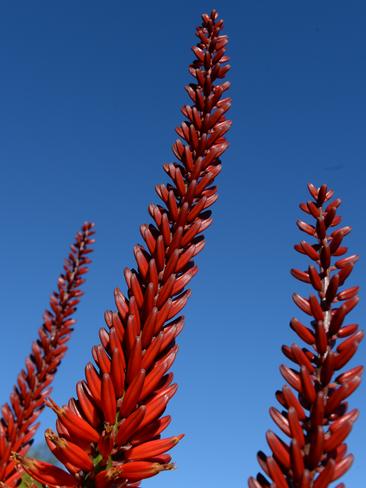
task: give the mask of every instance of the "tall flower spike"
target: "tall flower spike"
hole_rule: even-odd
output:
[[[85,368],[85,379],[77,384],[77,397],[72,399],[62,408],[49,401],[57,415],[57,435],[48,433],[45,438],[51,450],[74,478],[75,486],[93,483],[99,488],[110,486],[137,487],[140,481],[172,467],[171,458],[166,452],[176,445],[182,436],[160,439],[161,435],[171,421],[170,416],[162,416],[177,387],[169,370],[177,354],[176,338],[182,329],[184,318],[179,315],[191,292],[185,288],[198,270],[192,259],[205,247],[202,233],[211,223],[209,208],[217,198],[214,180],[221,170],[220,157],[228,145],[224,135],[231,126],[224,116],[231,103],[230,99],[221,97],[229,87],[229,82],[215,83],[224,77],[229,69],[225,52],[227,37],[219,34],[224,24],[213,10],[210,15],[204,14],[202,24],[196,32],[200,42],[192,48],[196,58],[188,70],[197,80],[185,88],[194,104],[184,106],[182,112],[186,119],[176,131],[180,137],[173,146],[173,152],[180,162],[163,165],[172,182],[166,185],[156,185],[156,191],[163,204],[151,204],[148,209],[155,224],[141,225],[141,233],[147,248],[140,245],[133,247],[138,269],[126,269],[124,274],[128,289],[128,299],[116,288],[115,295],[116,312],[105,312],[106,329],[100,329],[100,345],[93,347],[92,353],[96,366],[89,362]],[[52,487],[61,484],[61,477],[50,484],[48,474],[53,468],[33,465],[33,472],[37,469],[37,480]],[[32,475],[32,471],[22,462],[24,469]],[[78,455],[81,448],[88,457]]]
[[[17,486],[21,476],[21,471],[17,470],[14,458],[9,455],[13,452],[23,455],[28,451],[35,432],[38,426],[35,422],[44,407],[46,398],[51,390],[49,386],[67,349],[66,343],[69,339],[75,321],[72,317],[83,293],[79,288],[86,281],[82,277],[88,270],[87,265],[92,261],[86,256],[93,250],[89,247],[95,242],[92,238],[94,231],[94,224],[86,222],[75,236],[75,240],[68,257],[65,261],[64,270],[57,282],[57,290],[50,297],[50,309],[46,310],[43,317],[44,321],[38,332],[38,339],[33,343],[31,355],[26,359],[26,368],[18,374],[17,382],[10,396],[10,404],[6,403],[1,410],[2,416],[0,423],[0,481],[9,487]]]
[[[316,240],[312,244],[304,240],[295,246],[296,250],[310,258],[312,262],[305,271],[292,269],[292,275],[300,281],[310,284],[315,291],[307,299],[295,293],[292,298],[299,309],[312,318],[310,328],[294,317],[289,325],[307,346],[302,348],[295,344],[281,348],[286,357],[296,365],[294,369],[282,364],[280,371],[287,384],[275,394],[282,407],[282,412],[272,406],[270,414],[276,425],[289,439],[285,441],[270,430],[266,436],[272,455],[267,457],[263,452],[258,452],[258,461],[266,476],[258,474],[256,479],[250,477],[248,483],[249,488],[262,488],[272,486],[279,488],[325,488],[338,479],[350,468],[354,457],[347,453],[347,446],[344,442],[358,416],[357,409],[348,411],[347,399],[360,384],[363,367],[358,366],[340,374],[338,373],[354,355],[364,335],[357,324],[345,324],[346,315],[358,304],[358,286],[340,289],[351,272],[358,256],[339,257],[347,253],[348,248],[343,246],[343,239],[351,230],[349,226],[333,229],[342,221],[336,210],[342,201],[336,199],[329,203],[334,193],[323,184],[319,189],[310,183],[308,187],[312,200],[299,205],[302,210],[316,221],[311,225],[301,220],[297,222],[298,228]],[[345,485],[341,483],[335,488],[341,488]]]

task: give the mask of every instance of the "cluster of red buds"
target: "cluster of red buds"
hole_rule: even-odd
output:
[[[154,223],[140,226],[141,234],[147,246],[135,245],[136,269],[125,269],[124,274],[128,290],[127,298],[119,288],[114,292],[116,311],[105,312],[106,327],[99,330],[100,344],[92,348],[93,363],[86,364],[84,380],[78,382],[75,396],[62,408],[49,399],[48,403],[57,415],[57,433],[47,429],[45,436],[48,447],[68,471],[43,462],[18,455],[14,456],[26,472],[39,482],[50,487],[63,486],[138,487],[141,480],[173,467],[168,451],[181,439],[182,435],[166,438],[160,437],[171,421],[170,415],[163,415],[169,401],[178,389],[173,382],[173,373],[169,372],[178,350],[176,338],[183,328],[184,317],[179,315],[191,293],[185,288],[198,270],[193,259],[203,249],[205,241],[202,233],[212,222],[208,208],[217,200],[217,189],[213,182],[221,170],[220,157],[229,145],[224,136],[232,124],[224,117],[231,104],[231,100],[222,96],[231,84],[220,81],[230,69],[225,51],[228,37],[220,34],[223,24],[214,10],[210,15],[204,14],[202,24],[195,32],[200,41],[192,49],[196,58],[188,69],[196,81],[185,88],[193,103],[182,108],[185,120],[176,130],[180,138],[173,144],[173,151],[179,162],[164,165],[164,169],[171,179],[171,183],[156,185],[156,191],[162,203],[150,205],[148,209]]]
[[[292,276],[312,286],[315,291],[307,299],[295,293],[292,298],[300,310],[312,318],[310,328],[294,317],[290,323],[292,329],[307,346],[302,348],[296,344],[282,347],[284,355],[296,365],[296,370],[284,365],[280,366],[280,372],[288,384],[275,393],[283,411],[271,407],[270,414],[277,427],[289,438],[287,442],[271,431],[267,432],[266,438],[273,455],[267,456],[262,452],[258,452],[258,461],[266,476],[258,474],[256,478],[250,477],[248,483],[249,488],[325,488],[338,479],[350,468],[354,457],[348,453],[345,441],[358,415],[358,409],[348,410],[347,398],[359,387],[363,366],[354,367],[343,373],[338,373],[353,357],[364,335],[356,323],[345,324],[346,315],[358,304],[358,286],[340,289],[352,271],[354,264],[358,259],[357,255],[342,257],[349,250],[343,245],[343,239],[352,229],[348,226],[332,229],[340,224],[341,218],[336,212],[341,202],[338,198],[331,202],[334,192],[323,185],[319,189],[309,183],[308,187],[312,200],[300,205],[301,210],[316,220],[314,225],[298,220],[298,228],[316,240],[312,244],[304,240],[295,246],[296,251],[309,257],[313,262],[306,271],[292,269]],[[345,488],[344,484],[340,483],[335,488]]]
[[[16,469],[16,463],[11,453],[26,454],[30,446],[35,432],[38,426],[35,422],[45,405],[45,401],[51,390],[50,386],[59,365],[67,349],[66,344],[70,337],[75,321],[72,317],[83,293],[79,288],[85,281],[82,276],[88,271],[87,265],[91,262],[87,255],[92,252],[91,244],[93,244],[94,224],[86,222],[77,234],[68,257],[65,261],[64,271],[57,280],[57,289],[50,298],[50,309],[45,311],[43,319],[43,325],[39,328],[37,340],[33,342],[31,355],[25,361],[25,368],[19,373],[16,384],[10,396],[10,404],[6,403],[2,406],[0,425],[0,482],[9,487],[17,486],[22,475],[21,470]]]
[[[147,207],[154,223],[142,225],[140,231],[145,244],[134,246],[136,269],[125,268],[126,297],[118,287],[114,293],[116,310],[105,312],[106,327],[99,330],[100,343],[92,348],[93,361],[85,366],[85,378],[76,384],[76,396],[61,408],[49,396],[51,382],[65,352],[74,321],[71,316],[75,311],[82,293],[79,289],[90,261],[87,255],[93,242],[93,224],[86,223],[78,234],[58,283],[58,290],[52,296],[37,340],[7,404],[3,405],[0,423],[0,486],[17,487],[23,471],[45,487],[137,488],[144,479],[174,468],[169,452],[184,435],[161,438],[172,418],[164,413],[177,388],[170,370],[178,351],[176,339],[183,327],[184,319],[180,314],[191,294],[187,286],[198,270],[193,258],[205,247],[203,233],[212,222],[210,208],[217,198],[217,189],[213,182],[221,170],[220,158],[228,146],[225,136],[231,125],[225,115],[231,104],[231,99],[222,97],[231,84],[221,81],[230,68],[226,54],[227,37],[220,33],[223,23],[214,9],[210,15],[204,14],[196,32],[199,42],[192,49],[196,58],[188,69],[196,80],[185,88],[193,104],[181,108],[185,119],[176,130],[179,137],[172,147],[178,162],[163,165],[171,183],[156,185],[156,191],[161,202]],[[359,366],[341,372],[357,351],[364,334],[355,323],[345,324],[346,315],[358,304],[358,286],[341,289],[359,256],[341,257],[348,252],[342,240],[351,231],[350,227],[335,228],[342,222],[337,210],[341,202],[325,184],[318,188],[309,183],[310,201],[300,204],[301,210],[315,219],[314,225],[298,220],[298,227],[316,242],[301,241],[294,248],[314,262],[305,270],[291,269],[294,278],[313,286],[314,292],[307,299],[296,293],[292,297],[300,310],[312,318],[309,327],[293,317],[289,325],[307,346],[282,346],[283,354],[296,365],[294,369],[282,364],[280,371],[287,384],[275,394],[283,409],[270,408],[270,416],[289,441],[268,430],[266,438],[272,454],[258,453],[258,461],[264,473],[248,479],[248,488],[326,488],[341,477],[351,466],[353,458],[347,451],[346,439],[358,415],[357,409],[349,410],[347,400],[360,384],[363,368]],[[25,456],[37,427],[34,423],[46,403],[56,413],[56,432],[46,429],[46,444],[65,469]],[[345,488],[341,482],[335,488]]]

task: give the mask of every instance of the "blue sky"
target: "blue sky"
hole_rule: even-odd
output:
[[[0,221],[3,229],[0,247],[2,336],[0,366],[3,372],[0,393],[4,402],[26,357],[73,236],[83,221],[89,218],[97,223],[96,249],[71,346],[54,384],[54,399],[63,404],[73,393],[103,322],[103,311],[113,307],[113,287],[123,285],[122,268],[133,265],[132,246],[140,240],[138,225],[148,221],[147,204],[155,200],[154,184],[167,181],[160,165],[173,159],[170,147],[175,138],[174,127],[181,122],[180,107],[188,101],[183,86],[190,80],[186,70],[193,57],[189,47],[195,42],[194,31],[202,13],[216,7],[225,21],[225,30],[230,37],[233,128],[229,136],[231,147],[223,159],[223,170],[218,180],[220,198],[214,208],[214,223],[207,233],[207,246],[197,260],[200,271],[192,283],[193,295],[186,309],[186,326],[180,338],[180,352],[173,369],[180,387],[170,406],[173,421],[168,433],[187,433],[174,455],[178,470],[145,482],[145,486],[163,488],[245,486],[247,476],[257,473],[256,450],[265,448],[265,430],[273,427],[267,408],[276,404],[273,392],[284,384],[277,367],[283,360],[279,346],[296,340],[287,323],[294,314],[303,319],[290,298],[293,291],[308,292],[288,274],[291,266],[307,267],[307,262],[293,251],[293,244],[303,238],[294,223],[300,214],[297,204],[307,198],[306,182],[328,183],[344,201],[340,214],[355,229],[347,239],[351,251],[364,255],[366,236],[365,214],[366,106],[365,4],[361,1],[241,2],[227,0],[174,2],[69,1],[22,1],[0,4],[0,106],[0,166]],[[355,465],[344,480],[351,488],[358,488],[363,480],[366,452],[362,445],[366,428],[366,397],[364,385],[350,400],[362,413],[349,439],[350,451],[356,455]],[[364,257],[358,264],[349,284],[361,284],[361,303],[350,320],[360,322],[366,313],[364,289],[366,270]],[[54,426],[53,413],[44,412],[38,441],[45,427]],[[353,365],[363,361],[366,352],[363,344]]]

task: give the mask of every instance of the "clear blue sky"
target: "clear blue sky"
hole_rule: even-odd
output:
[[[174,369],[180,388],[169,408],[173,418],[169,433],[187,433],[174,455],[178,470],[145,482],[146,487],[243,487],[248,476],[257,472],[256,450],[265,448],[265,431],[272,426],[267,409],[276,404],[273,392],[284,384],[277,367],[283,360],[279,346],[295,341],[287,322],[297,311],[289,296],[307,289],[289,275],[290,267],[308,265],[291,247],[302,237],[294,224],[300,213],[297,204],[307,197],[305,186],[308,181],[330,184],[344,201],[341,213],[354,230],[347,240],[351,250],[362,256],[350,283],[363,285],[360,306],[352,314],[352,322],[365,318],[366,244],[365,200],[366,58],[365,2],[359,1],[214,1],[163,2],[81,1],[46,2],[34,1],[1,2],[0,9],[0,124],[1,320],[1,398],[5,401],[27,354],[73,235],[84,220],[91,219],[97,223],[96,250],[71,346],[54,384],[54,399],[62,404],[74,393],[74,383],[81,378],[105,310],[113,307],[113,287],[122,284],[122,269],[133,264],[132,246],[140,240],[138,225],[148,221],[147,204],[155,199],[153,184],[167,181],[161,163],[174,160],[169,147],[175,139],[174,127],[182,121],[179,109],[188,100],[182,86],[190,80],[186,69],[193,57],[189,47],[195,42],[194,29],[202,12],[217,8],[223,17],[230,40],[233,128],[230,134],[231,149],[224,155],[222,175],[218,179],[220,198],[214,208],[214,223],[207,233],[207,247],[198,258],[200,272],[192,283],[193,295],[186,309],[187,319]],[[350,400],[363,411],[349,440],[357,461],[344,480],[351,488],[363,486],[366,450],[362,445],[366,430],[366,397],[364,385]],[[37,440],[46,426],[54,427],[53,413],[45,412]],[[363,344],[355,363],[364,361],[365,348]]]

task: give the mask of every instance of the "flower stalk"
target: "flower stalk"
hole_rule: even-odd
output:
[[[258,461],[265,475],[259,473],[256,478],[251,477],[248,481],[249,488],[263,488],[273,486],[280,488],[326,488],[344,475],[352,464],[353,456],[347,453],[346,439],[359,414],[357,409],[348,410],[348,398],[360,385],[363,366],[357,366],[340,373],[355,354],[364,335],[356,323],[346,324],[346,317],[358,303],[358,286],[341,289],[358,259],[357,255],[344,256],[348,250],[343,244],[343,239],[352,230],[348,225],[334,230],[340,223],[342,218],[336,212],[342,200],[336,199],[330,202],[334,193],[325,184],[318,188],[309,183],[308,187],[312,200],[300,204],[300,209],[315,221],[311,224],[298,219],[297,227],[316,241],[309,243],[304,240],[295,245],[295,250],[311,259],[311,263],[305,271],[292,269],[292,275],[297,279],[310,285],[314,291],[307,299],[295,292],[293,299],[298,308],[311,318],[310,328],[294,317],[289,325],[307,347],[301,347],[295,344],[282,347],[283,354],[296,365],[294,369],[282,364],[280,372],[288,384],[275,393],[283,411],[271,407],[270,414],[276,425],[288,439],[287,442],[271,431],[267,432],[266,438],[272,453],[269,457],[262,452],[258,452]],[[344,484],[340,483],[335,488],[344,488]]]
[[[90,246],[94,243],[94,224],[86,222],[75,236],[75,241],[65,262],[64,269],[57,282],[57,291],[53,292],[50,299],[50,308],[44,312],[43,323],[38,332],[38,339],[33,342],[31,355],[25,360],[26,366],[18,375],[17,382],[10,396],[10,403],[5,403],[1,409],[0,432],[0,482],[9,487],[16,487],[22,475],[21,470],[17,469],[12,453],[25,455],[31,445],[33,437],[39,425],[35,422],[45,405],[45,401],[51,390],[50,386],[59,365],[68,348],[66,344],[70,337],[75,321],[72,317],[83,294],[79,287],[85,282],[83,276],[88,270],[87,266],[91,261],[87,256],[92,250]]]
[[[179,315],[191,293],[186,287],[198,270],[193,258],[203,249],[205,242],[202,233],[212,222],[209,208],[217,200],[217,188],[212,184],[221,170],[220,157],[229,145],[224,136],[232,124],[225,117],[232,100],[223,96],[230,84],[222,81],[229,69],[225,52],[228,37],[220,34],[223,24],[216,11],[202,15],[202,25],[195,30],[199,41],[192,49],[196,57],[188,70],[196,80],[185,88],[193,104],[182,107],[185,120],[176,130],[180,138],[173,144],[173,151],[179,162],[164,165],[164,169],[171,179],[171,183],[156,185],[156,191],[162,203],[148,206],[154,224],[142,225],[140,229],[145,246],[135,245],[136,269],[125,268],[124,275],[128,291],[127,297],[117,288],[114,294],[116,310],[105,312],[106,328],[99,329],[100,344],[92,348],[93,363],[88,363],[85,369],[85,379],[77,383],[76,394],[62,409],[50,399],[49,404],[57,414],[56,433],[47,430],[46,441],[50,449],[68,471],[58,472],[53,466],[17,456],[17,460],[27,472],[44,485],[93,486],[100,488],[116,486],[133,488],[140,485],[140,481],[163,471],[172,469],[171,456],[167,453],[183,436],[160,438],[172,419],[167,415],[163,416],[168,403],[178,389],[170,370],[178,351],[176,338],[183,328],[184,317]]]

